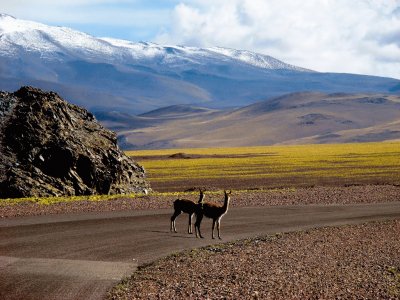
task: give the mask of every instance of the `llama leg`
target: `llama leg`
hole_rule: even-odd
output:
[[[212,239],[214,239],[214,232],[216,220],[214,219],[213,218],[212,229]]]
[[[189,214],[189,218],[188,229],[188,233],[191,234],[192,234],[192,218],[193,214]]]
[[[176,227],[175,219],[181,214],[181,211],[175,211],[171,218],[171,231],[174,231],[175,233],[177,232]]]
[[[220,234],[220,219],[218,219],[217,222],[217,228],[218,238],[221,239]]]
[[[200,227],[203,216],[202,214],[196,214],[196,218],[195,227],[196,238],[199,238],[197,237],[203,238],[203,236],[201,234]]]

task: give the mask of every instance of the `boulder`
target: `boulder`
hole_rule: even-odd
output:
[[[118,194],[147,192],[150,188],[145,176],[144,169],[119,149],[116,134],[106,129],[99,124],[91,113],[81,107],[68,103],[54,92],[47,92],[31,87],[23,87],[14,93],[0,92],[0,198],[11,198],[37,196],[86,195],[99,194]]]

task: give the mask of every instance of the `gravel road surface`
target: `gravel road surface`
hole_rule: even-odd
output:
[[[172,212],[170,208],[165,210],[150,210],[94,213],[84,213],[6,218],[0,219],[0,299],[98,299],[104,296],[107,290],[125,276],[135,270],[137,266],[182,250],[214,244],[216,240],[211,240],[211,222],[205,219],[202,226],[205,239],[199,239],[185,233],[187,218],[181,217],[177,219],[178,234],[169,233],[169,218]],[[232,208],[222,221],[222,231],[223,243],[245,238],[279,232],[293,231],[325,226],[335,226],[343,224],[358,224],[364,222],[400,218],[400,202],[381,203],[375,204],[319,205],[293,205]]]

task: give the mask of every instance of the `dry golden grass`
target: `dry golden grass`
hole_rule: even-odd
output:
[[[245,180],[278,179],[289,186],[292,178],[301,178],[309,184],[320,182],[324,179],[340,182],[376,182],[400,183],[400,142],[382,142],[378,143],[336,144],[250,147],[232,148],[176,149],[158,150],[130,151],[126,154],[138,158],[139,162],[146,168],[150,180],[153,184],[169,182],[191,180],[204,180],[211,181],[224,179],[228,181],[241,179]],[[168,157],[177,153],[184,153],[191,158],[178,159]]]
[[[128,155],[138,158],[139,163],[145,167],[152,187],[157,191],[170,191],[162,195],[183,195],[172,191],[182,191],[191,186],[213,185],[218,188],[227,187],[237,190],[244,190],[256,187],[261,188],[281,187],[289,188],[307,185],[318,185],[328,182],[335,184],[379,183],[400,184],[400,142],[382,142],[375,143],[275,146],[224,148],[180,149],[128,151]],[[0,201],[0,205],[10,205],[29,202],[44,205],[49,205],[62,202],[79,201],[100,201],[111,200],[122,197],[120,195],[92,195],[94,196],[36,197],[17,199],[4,199]],[[191,158],[168,158],[175,153],[184,153]],[[133,198],[141,195],[124,195],[124,198]],[[259,185],[251,185],[255,181]]]

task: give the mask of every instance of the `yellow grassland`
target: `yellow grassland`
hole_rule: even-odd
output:
[[[349,178],[355,181],[359,179],[377,179],[400,184],[400,142],[380,142],[374,143],[340,144],[318,145],[265,146],[253,147],[181,149],[130,151],[126,151],[127,155],[139,158],[138,162],[145,167],[150,183],[173,181],[179,181],[188,179],[202,179],[241,178],[245,179],[258,178],[283,178],[290,184],[284,189],[276,189],[276,191],[290,191],[294,188],[290,186],[291,178],[295,177],[308,178],[307,182],[322,178]],[[62,202],[81,201],[105,201],[120,198],[122,195],[92,195],[90,196],[33,197],[16,199],[1,199],[0,205],[10,205],[22,203],[35,203],[39,205],[49,205]],[[189,159],[155,159],[151,157],[169,156],[176,153],[184,153],[196,157]],[[161,193],[153,192],[153,195],[177,195],[199,194],[197,190],[192,192],[165,192]],[[137,198],[143,196],[142,194],[129,194],[121,197],[128,198]],[[235,192],[246,192],[246,189],[240,189]]]
[[[128,156],[143,158],[138,162],[143,165],[147,171],[151,182],[156,182],[202,178],[210,179],[215,178],[277,178],[294,177],[321,178],[325,177],[334,178],[377,178],[381,180],[387,178],[393,181],[400,181],[400,142],[380,142],[376,143],[329,144],[309,145],[262,146],[256,147],[224,148],[182,149],[127,151]],[[183,153],[195,156],[191,159],[154,159],[150,157],[169,156],[176,153]]]

